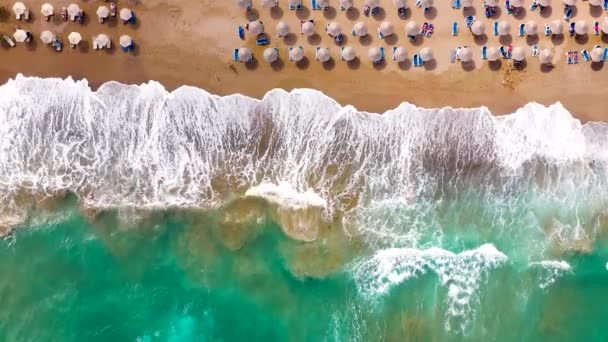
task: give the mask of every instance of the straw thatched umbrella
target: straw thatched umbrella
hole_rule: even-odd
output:
[[[288,24],[282,21],[281,21],[277,23],[276,28],[277,36],[282,37],[284,37],[288,35],[289,33],[289,28]]]
[[[608,34],[608,17],[605,17],[601,24],[601,30],[604,34]]]
[[[512,52],[512,58],[516,61],[523,61],[525,58],[525,52],[523,48],[521,47],[515,47]]]
[[[363,37],[363,36],[367,35],[368,31],[367,27],[365,23],[360,21],[355,24],[352,31],[355,36]]]
[[[348,46],[346,47],[344,47],[341,51],[341,56],[343,60],[347,61],[351,61],[356,57],[356,53],[354,49],[352,47]]]
[[[54,13],[54,8],[51,4],[47,3],[46,3],[41,6],[41,13],[44,17],[48,17],[53,15]]]
[[[261,21],[258,20],[248,23],[248,32],[254,35],[259,35],[263,33],[264,31],[264,27]]]
[[[415,36],[419,34],[419,28],[418,24],[415,21],[411,21],[407,23],[405,27],[406,34],[409,36]]]
[[[577,0],[562,0],[564,4],[569,6],[573,6],[579,1]]]
[[[369,59],[373,62],[379,62],[382,58],[382,54],[380,48],[376,47],[375,47],[368,49],[368,55]]]
[[[393,55],[394,60],[398,62],[402,62],[406,60],[408,55],[404,47],[397,47],[394,52]]]
[[[329,0],[317,0],[316,3],[317,1],[317,6],[318,6],[323,9],[328,8],[329,6]]]
[[[365,0],[364,5],[371,8],[372,9],[380,6],[380,1],[378,0]]]
[[[119,42],[120,46],[124,48],[129,48],[131,45],[132,47],[133,42],[132,38],[128,35],[121,35],[119,38]]]
[[[546,7],[550,6],[550,0],[537,0],[537,1],[540,6]]]
[[[429,8],[433,6],[433,0],[421,0],[421,2],[420,3],[422,8]]]
[[[251,7],[251,0],[236,0],[236,4],[238,7],[246,9]]]
[[[427,62],[433,59],[434,59],[433,53],[431,49],[427,47],[422,49],[419,54],[422,61]]]
[[[289,50],[289,56],[290,60],[297,62],[302,60],[304,57],[304,51],[302,47],[298,46],[299,47],[294,47]]]
[[[94,42],[97,46],[101,48],[105,48],[110,42],[110,37],[105,34],[99,34],[94,38]]]
[[[537,23],[531,20],[526,23],[525,22],[524,29],[527,35],[537,35],[538,29],[538,27]]]
[[[46,30],[42,32],[40,36],[40,40],[45,44],[49,44],[55,39],[55,35],[50,31],[48,30]]]
[[[474,35],[479,36],[485,34],[485,26],[482,21],[476,20],[478,21],[473,22],[472,26],[471,27],[471,31]]]
[[[590,56],[592,61],[595,62],[601,62],[603,59],[603,50],[599,47],[594,47],[590,52]]]
[[[13,35],[16,41],[21,43],[25,42],[28,36],[28,35],[26,31],[21,29],[17,29]]]
[[[80,7],[76,4],[72,3],[67,8],[67,12],[69,17],[72,18],[76,17],[81,11]]]
[[[99,6],[96,12],[97,16],[104,19],[108,17],[110,12],[108,8],[105,6]]]
[[[22,2],[16,2],[13,6],[13,12],[18,16],[22,16],[27,10],[27,9],[24,3]]]
[[[497,0],[486,0],[485,3],[486,5],[490,7],[494,7],[498,6],[499,1]]]
[[[248,48],[240,48],[238,51],[238,60],[242,62],[247,62],[251,60],[253,55],[252,52],[252,50]]]
[[[339,35],[342,33],[342,29],[339,23],[335,22],[332,22],[327,25],[326,30],[329,35],[334,36],[334,37]]]
[[[462,7],[465,8],[472,7],[473,5],[473,0],[462,0],[461,3]]]
[[[552,65],[554,56],[552,51],[549,49],[544,49],[540,51],[539,56],[539,60],[541,64],[547,64]]]
[[[403,8],[406,7],[406,1],[404,0],[393,0],[394,6],[399,9],[399,8]]]
[[[587,23],[585,21],[581,20],[580,20],[576,22],[575,27],[575,33],[578,35],[586,35],[588,31],[589,28]]]
[[[301,31],[305,36],[311,36],[315,34],[314,25],[312,22],[307,21],[302,24]]]
[[[387,21],[383,21],[380,25],[378,31],[379,29],[380,34],[384,36],[384,37],[392,35],[394,32],[394,28],[393,24]]]
[[[71,45],[75,45],[79,44],[82,40],[82,37],[80,33],[76,32],[71,32],[68,36],[68,40]]]
[[[589,5],[592,6],[602,6],[603,2],[603,0],[589,0]]]
[[[264,8],[271,8],[276,6],[277,5],[277,1],[275,0],[261,0],[261,6]]]
[[[340,7],[345,10],[347,10],[353,8],[354,5],[353,0],[340,0]]]
[[[315,56],[317,60],[323,63],[329,61],[329,60],[331,57],[331,55],[329,49],[325,48],[320,48],[316,50],[316,52]]]
[[[524,5],[524,0],[511,0],[510,4],[515,7],[523,7]]]
[[[126,21],[130,20],[133,16],[133,12],[131,9],[127,8],[124,8],[120,10],[119,14],[120,18],[124,21]]]
[[[561,20],[555,20],[550,23],[550,28],[553,35],[561,35],[563,32],[564,27],[563,25],[563,21]]]
[[[266,62],[271,63],[275,62],[278,58],[278,53],[276,48],[266,48],[263,53],[263,57]]]
[[[509,35],[511,30],[511,26],[509,22],[505,21],[501,21],[498,25],[498,29],[499,35],[504,36],[505,36]]]
[[[461,62],[465,62],[466,63],[472,61],[473,55],[472,49],[468,47],[462,47],[458,52],[458,58],[459,58]]]
[[[498,49],[494,47],[488,47],[486,51],[486,56],[488,61],[492,62],[497,61],[500,57],[500,53]]]

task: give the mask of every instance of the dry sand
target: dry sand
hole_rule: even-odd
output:
[[[149,0],[135,4],[127,0],[118,0],[119,8],[127,6],[135,9],[139,24],[124,26],[115,20],[102,25],[98,23],[95,10],[104,1],[76,1],[88,13],[88,21],[82,26],[72,22],[64,23],[58,14],[47,24],[40,15],[40,6],[44,1],[25,1],[34,17],[28,23],[16,21],[12,12],[12,3],[4,3],[4,12],[0,21],[0,31],[12,35],[15,26],[30,29],[36,38],[33,45],[20,44],[14,49],[3,47],[0,68],[1,83],[19,73],[33,76],[86,78],[94,88],[111,79],[126,83],[141,83],[150,80],[160,81],[169,91],[183,84],[197,86],[220,95],[236,93],[260,97],[273,88],[289,89],[307,87],[321,90],[343,104],[351,104],[362,110],[382,112],[405,101],[426,107],[464,107],[487,106],[496,114],[510,113],[531,100],[548,105],[560,101],[576,116],[585,121],[608,119],[608,114],[602,109],[608,106],[606,65],[581,62],[567,67],[563,52],[572,49],[590,49],[596,44],[608,45],[608,37],[593,34],[575,39],[567,35],[559,41],[542,35],[544,24],[563,17],[563,4],[555,0],[544,16],[528,9],[530,1],[526,1],[525,13],[518,18],[505,14],[502,4],[497,18],[485,19],[481,0],[475,0],[475,8],[462,11],[451,9],[449,0],[439,0],[427,17],[409,1],[410,10],[407,20],[398,19],[392,0],[382,0],[383,10],[376,18],[362,16],[360,12],[363,0],[355,0],[356,10],[346,13],[338,9],[338,0],[331,0],[332,9],[328,11],[311,11],[309,0],[303,0],[304,9],[297,12],[288,10],[286,0],[280,0],[280,8],[272,10],[260,8],[258,0],[254,0],[255,10],[249,13],[237,8],[233,0]],[[508,20],[512,22],[512,45],[525,47],[528,53],[527,64],[522,70],[513,70],[509,60],[493,71],[480,57],[480,46],[499,46],[499,38],[492,35],[493,20]],[[371,37],[362,41],[347,34],[346,44],[355,47],[360,58],[357,63],[347,64],[339,59],[338,48],[324,32],[325,24],[337,20],[348,34],[357,20],[367,22]],[[270,66],[262,60],[263,47],[256,47],[253,37],[247,36],[244,42],[237,37],[236,27],[252,17],[262,19],[271,38],[270,46],[279,48],[280,62]],[[432,47],[437,60],[423,68],[412,68],[409,63],[398,65],[390,59],[391,46],[404,46],[411,56],[424,47]],[[86,42],[75,51],[68,47],[59,54],[38,40],[40,32],[46,29],[52,30],[66,41],[70,31],[81,31]],[[117,48],[120,34],[131,34],[138,46],[134,54],[125,54],[115,47],[111,52],[91,50],[91,35],[107,32]],[[433,23],[436,28],[433,37],[411,44],[405,36],[404,26],[410,20]],[[530,47],[533,43],[556,50],[556,67],[551,70],[542,70],[536,58],[530,56]],[[449,48],[468,44],[474,51],[474,66],[465,68],[460,64],[449,64]],[[600,9],[591,9],[586,1],[579,3],[573,20],[586,20],[591,29],[593,20],[602,21],[606,14]],[[465,27],[464,17],[470,13],[485,22],[487,37],[475,40]],[[232,61],[232,49],[243,46],[252,47],[257,61],[249,65]],[[385,46],[388,56],[386,63],[376,67],[367,60],[367,49],[373,46]],[[538,40],[517,36],[517,26],[534,19],[541,30]],[[315,19],[318,35],[310,39],[298,34],[299,19]],[[380,40],[375,33],[382,20],[389,20],[395,25],[397,34],[390,39]],[[288,45],[305,47],[306,61],[297,65],[287,60]],[[334,59],[322,65],[313,59],[315,46],[330,47]],[[274,37],[275,25],[279,20],[288,22],[294,35],[286,39]],[[457,38],[450,35],[453,20],[459,22],[460,32]],[[52,1],[57,13],[62,6],[67,6],[69,1]]]

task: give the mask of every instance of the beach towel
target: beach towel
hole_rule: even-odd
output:
[[[573,63],[572,56],[572,52],[568,51],[570,52],[566,52],[566,60],[567,64],[571,64]]]
[[[606,61],[606,60],[608,57],[608,48],[604,48],[603,53],[603,55],[602,60],[605,61]]]
[[[493,25],[493,33],[496,37],[497,36],[499,35],[498,28],[499,24],[498,21],[495,21]]]
[[[525,24],[521,23],[523,24],[520,24],[519,29],[519,35],[520,37],[525,35]]]
[[[458,26],[457,22],[453,22],[452,29],[452,34],[453,36],[457,36],[458,32]]]
[[[486,60],[487,58],[487,47],[485,46],[484,45],[481,49],[481,56],[482,60]]]
[[[240,25],[239,24],[237,31],[238,35],[240,39],[244,39],[244,30],[242,26]]]
[[[581,51],[584,61],[587,62],[591,59],[590,58],[588,51],[585,49],[584,49]]]
[[[508,0],[505,3],[505,7],[507,14],[512,14],[511,6],[510,5],[510,1]]]

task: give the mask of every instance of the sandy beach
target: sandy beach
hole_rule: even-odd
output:
[[[486,19],[483,14],[483,1],[474,1],[474,8],[454,10],[448,1],[437,1],[428,15],[408,1],[408,17],[405,21],[398,17],[392,1],[383,0],[381,13],[375,17],[366,17],[360,12],[364,1],[355,1],[355,9],[348,13],[339,10],[337,0],[331,0],[332,9],[325,11],[311,11],[309,1],[303,1],[304,8],[298,12],[288,10],[286,1],[280,1],[280,7],[272,10],[262,8],[255,0],[256,9],[247,13],[228,0],[153,0],[144,2],[118,1],[118,8],[131,7],[139,19],[136,25],[124,25],[114,19],[102,25],[98,21],[94,11],[104,1],[76,2],[86,11],[88,18],[84,25],[62,21],[58,11],[70,1],[54,1],[56,16],[49,22],[44,21],[39,11],[43,0],[25,2],[33,15],[29,22],[17,21],[12,12],[12,3],[4,5],[0,31],[12,35],[16,26],[33,31],[35,42],[28,45],[18,44],[16,48],[2,47],[1,83],[21,72],[29,76],[87,78],[93,88],[110,80],[138,84],[151,80],[160,81],[169,91],[183,85],[197,86],[219,95],[239,93],[259,98],[272,88],[312,88],[320,90],[343,104],[351,104],[362,110],[382,113],[405,101],[424,107],[468,107],[487,106],[496,114],[510,113],[532,100],[547,105],[559,101],[582,121],[607,119],[608,114],[599,109],[608,105],[605,88],[608,84],[607,66],[582,61],[577,65],[566,65],[564,53],[569,50],[591,50],[595,44],[608,45],[608,36],[593,35],[592,21],[602,21],[606,14],[599,8],[592,8],[586,1],[578,3],[572,21],[585,20],[590,28],[589,35],[572,39],[567,33],[561,40],[542,35],[544,24],[563,17],[563,3],[554,0],[545,13],[529,10],[530,1],[526,1],[523,14],[516,18],[506,14],[502,3],[496,17]],[[527,54],[526,67],[514,71],[511,60],[503,60],[500,67],[491,68],[481,59],[480,50],[483,45],[497,47],[510,41],[515,46],[525,47]],[[359,57],[358,62],[347,64],[339,59],[339,48],[323,30],[330,21],[338,21],[347,35],[345,45],[354,46]],[[409,62],[399,65],[390,59],[392,46],[403,46],[411,56],[424,47],[432,47],[436,60],[422,68],[413,68]],[[81,32],[85,41],[76,49],[65,48],[61,54],[40,43],[39,34],[46,29],[53,31],[67,43],[67,35],[72,31]],[[250,17],[262,20],[271,39],[270,45],[264,47],[256,46],[254,37],[248,35],[241,41],[236,34],[236,26],[245,24]],[[409,20],[434,23],[435,29],[433,36],[410,43],[403,29]],[[474,64],[466,67],[449,61],[449,49],[469,45],[474,51]],[[556,67],[552,69],[541,68],[537,58],[530,55],[533,44],[554,50]],[[475,39],[465,26],[464,18],[471,14],[485,23],[487,36]],[[111,51],[96,51],[91,48],[91,35],[106,33],[113,39],[114,47]],[[232,61],[232,50],[239,47],[253,48],[255,62],[247,64]],[[492,34],[493,21],[510,20],[512,36],[505,41]],[[367,58],[367,50],[374,46],[384,46],[387,52],[386,63],[374,66]],[[518,37],[517,30],[519,24],[535,20],[540,32],[539,37]],[[125,54],[118,48],[118,37],[129,33],[134,39],[137,47],[133,54]],[[314,19],[318,35],[308,38],[297,33],[301,19]],[[377,27],[384,19],[394,23],[396,36],[381,40],[376,34]],[[366,22],[370,32],[369,38],[361,40],[350,35],[351,28],[357,20]],[[288,46],[304,46],[306,61],[296,64],[287,60]],[[330,48],[333,59],[324,65],[314,60],[314,50],[317,45]],[[263,50],[268,46],[278,48],[280,60],[272,66],[262,60]],[[275,26],[278,21],[287,21],[293,34],[287,38],[275,37]],[[459,22],[460,31],[457,37],[450,35],[453,21]]]

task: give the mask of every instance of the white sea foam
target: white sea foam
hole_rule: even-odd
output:
[[[292,209],[301,209],[311,207],[325,208],[328,203],[311,189],[309,189],[303,193],[297,191],[288,182],[279,182],[278,185],[267,183],[263,183],[257,186],[252,187],[245,192],[245,196],[263,198],[282,207]]]
[[[539,288],[544,289],[550,286],[556,282],[558,278],[559,278],[565,274],[572,272],[571,266],[566,262],[562,260],[541,260],[543,261],[533,262],[529,263],[529,267],[534,268],[540,268],[539,277]]]
[[[354,274],[361,292],[373,295],[385,294],[394,286],[431,272],[437,275],[441,285],[447,287],[447,295],[446,299],[447,306],[445,326],[446,330],[464,330],[471,321],[471,317],[474,313],[474,301],[478,300],[477,293],[483,282],[487,281],[488,272],[504,264],[508,259],[506,255],[499,251],[491,244],[485,244],[475,249],[465,251],[458,254],[439,248],[431,248],[423,250],[408,248],[391,248],[378,251],[372,258],[362,261],[354,267]]]

